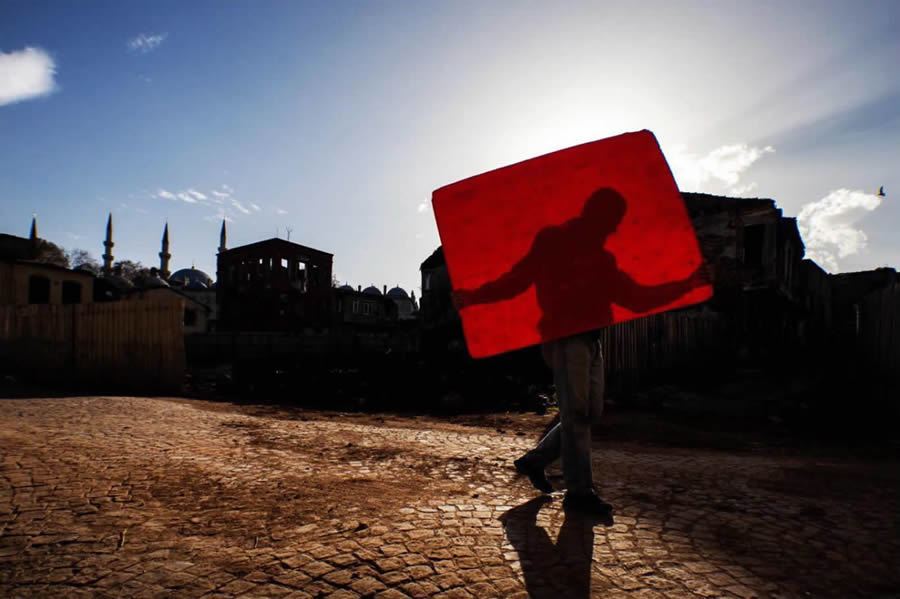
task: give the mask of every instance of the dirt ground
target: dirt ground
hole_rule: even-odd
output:
[[[533,445],[552,418],[552,414],[472,414],[449,417],[331,412],[261,404],[240,404],[181,398],[86,397],[0,399],[0,592],[3,596],[214,597],[451,598],[530,597],[900,597],[900,558],[900,462],[887,450],[823,448],[663,420],[651,414],[612,409],[596,432],[594,463],[597,488],[616,507],[611,522],[596,522],[562,512],[559,497],[541,498],[511,467],[511,461]],[[548,473],[557,489],[564,485],[558,466]]]

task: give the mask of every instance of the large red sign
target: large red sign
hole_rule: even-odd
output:
[[[484,357],[707,300],[712,294],[712,288],[698,273],[702,260],[696,237],[682,198],[653,133],[645,130],[580,145],[478,175],[434,191],[433,206],[451,280],[458,301],[469,352],[474,357]]]

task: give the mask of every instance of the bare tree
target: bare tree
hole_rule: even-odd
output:
[[[129,260],[121,260],[115,262],[113,267],[115,271],[121,268],[121,276],[133,282],[139,278],[149,276],[149,268],[144,266],[142,263]]]
[[[95,275],[99,275],[102,270],[100,263],[89,251],[77,248],[69,251],[69,259],[73,268],[85,270]]]
[[[37,247],[35,257],[35,261],[42,263],[51,264],[65,268],[69,268],[70,265],[68,256],[64,249],[49,241],[40,238],[37,243]]]

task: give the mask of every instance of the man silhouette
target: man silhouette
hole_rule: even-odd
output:
[[[698,270],[685,279],[652,286],[642,286],[618,268],[614,255],[602,247],[622,221],[627,207],[625,199],[612,188],[600,188],[587,199],[579,216],[556,226],[546,227],[537,234],[528,252],[506,274],[475,289],[455,291],[453,300],[458,309],[477,304],[492,303],[515,297],[534,285],[542,316],[537,327],[545,338],[560,331],[577,330],[580,322],[593,321],[605,327],[613,322],[612,303],[639,313],[670,303],[704,282]],[[533,449],[514,462],[517,471],[527,476],[538,490],[549,494],[553,489],[543,471],[552,462],[561,456],[567,489],[563,508],[603,515],[611,512],[611,507],[594,493],[591,463],[591,424],[597,422],[603,410],[604,374],[602,353],[596,330],[567,336],[543,343],[541,347],[545,361],[552,370],[560,408],[560,421]]]

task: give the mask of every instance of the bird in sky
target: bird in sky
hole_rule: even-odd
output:
[[[881,186],[877,195],[881,197],[885,197],[884,187],[882,186]]]

